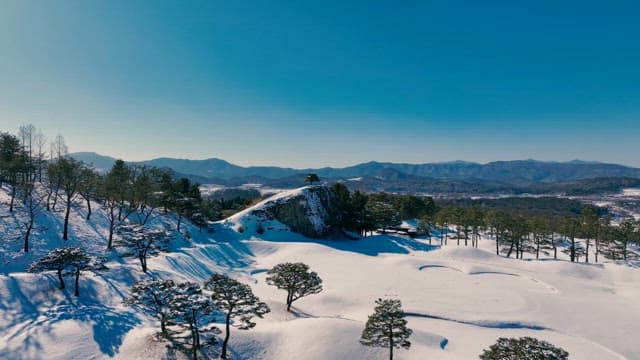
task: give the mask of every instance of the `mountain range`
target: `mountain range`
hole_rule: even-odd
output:
[[[484,164],[460,161],[437,163],[413,164],[382,162],[368,162],[342,168],[329,167],[301,169],[270,166],[257,166],[243,167],[215,158],[196,160],[169,158],[157,158],[133,163],[171,169],[180,175],[187,176],[203,184],[216,184],[234,186],[250,183],[257,183],[277,187],[292,187],[300,185],[302,177],[308,173],[317,173],[322,179],[347,181],[355,188],[372,191],[448,192],[507,193],[562,191],[576,192],[583,188],[605,188],[640,185],[640,169],[616,164],[583,161],[577,160],[566,162],[549,162],[533,160],[497,161]],[[100,171],[108,171],[117,159],[91,152],[82,152],[69,155],[91,165]]]

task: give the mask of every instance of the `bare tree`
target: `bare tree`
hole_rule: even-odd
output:
[[[33,183],[29,183],[24,189],[25,196],[24,205],[25,210],[27,214],[27,218],[23,225],[24,225],[25,229],[24,236],[24,252],[29,252],[29,242],[32,231],[33,230],[36,216],[42,211],[44,199],[37,191]]]

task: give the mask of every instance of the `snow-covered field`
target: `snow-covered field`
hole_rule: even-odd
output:
[[[150,275],[141,274],[136,259],[110,256],[109,271],[96,275],[86,274],[81,279],[81,296],[75,299],[72,286],[62,292],[56,288],[55,275],[30,274],[23,272],[29,261],[49,248],[64,243],[57,238],[63,214],[59,212],[38,216],[39,231],[34,235],[33,252],[26,256],[19,252],[21,242],[17,235],[16,220],[3,203],[0,207],[0,233],[3,239],[0,256],[0,359],[183,359],[185,355],[169,353],[164,343],[153,341],[153,333],[158,330],[157,322],[122,305],[132,283],[143,278],[167,278],[202,282],[214,272],[223,272],[251,285],[257,295],[273,309],[252,331],[233,331],[230,343],[234,359],[386,359],[386,350],[363,347],[358,341],[368,315],[372,313],[375,299],[382,297],[399,298],[408,314],[408,326],[414,330],[411,349],[396,351],[397,359],[474,359],[499,337],[534,336],[565,348],[573,359],[640,359],[640,344],[637,340],[640,326],[640,269],[624,264],[573,264],[565,260],[517,260],[493,255],[495,243],[488,237],[481,240],[479,249],[457,247],[454,242],[443,248],[428,244],[427,240],[388,235],[379,235],[359,240],[323,241],[307,239],[287,231],[284,224],[260,235],[254,233],[251,216],[246,212],[217,225],[214,233],[201,232],[187,223],[188,240],[179,235],[171,252],[149,260]],[[324,292],[295,301],[292,314],[285,311],[285,293],[265,283],[266,270],[284,261],[304,261],[323,278]],[[84,209],[72,212],[71,243],[89,247],[94,251],[104,251],[107,225],[105,215],[97,209],[91,222],[83,220]],[[174,224],[170,215],[154,219],[157,226]],[[0,202],[6,202],[6,194],[0,190]],[[234,231],[243,224],[244,233]]]

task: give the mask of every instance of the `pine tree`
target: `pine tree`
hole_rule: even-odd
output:
[[[65,196],[65,214],[63,230],[63,239],[68,241],[68,226],[71,207],[77,196],[84,179],[86,166],[83,163],[68,157],[62,157],[53,165],[55,173],[58,175],[60,187],[64,190]]]
[[[203,344],[214,345],[217,341],[214,335],[222,332],[216,327],[211,325],[204,326],[212,322],[212,315],[215,311],[215,307],[212,300],[208,297],[202,294],[202,290],[198,284],[188,282],[176,284],[174,295],[170,302],[169,311],[170,324],[182,330],[177,333],[188,332],[190,341],[186,341],[182,344],[191,346],[193,360],[197,360],[197,354],[202,348]],[[205,335],[209,338],[203,341]],[[174,340],[178,340],[176,336],[173,336]]]
[[[511,359],[516,360],[563,360],[568,359],[569,353],[561,348],[556,347],[548,342],[529,337],[523,337],[518,339],[514,338],[499,338],[496,343],[488,349],[483,350],[483,352],[479,357],[483,360],[507,360]]]
[[[126,194],[129,175],[129,170],[126,164],[121,160],[117,160],[110,171],[106,175],[103,182],[101,191],[104,201],[109,222],[109,231],[107,247],[108,249],[112,249],[113,240],[113,236],[117,223],[122,220],[122,209]]]
[[[303,297],[314,294],[319,294],[322,290],[322,279],[314,272],[309,272],[309,266],[303,263],[280,263],[267,272],[267,276],[266,280],[267,284],[276,286],[276,287],[287,291],[287,296],[286,301],[287,307],[287,311],[291,311],[291,306],[293,302]]]
[[[14,208],[15,197],[18,191],[21,181],[25,177],[21,175],[28,176],[28,157],[20,143],[20,141],[16,136],[6,133],[0,133],[0,185],[5,181],[11,188],[11,194],[10,207],[9,211],[13,212]]]
[[[379,299],[375,301],[376,306],[373,314],[369,316],[361,336],[360,343],[366,346],[381,347],[389,348],[389,359],[393,360],[393,348],[402,348],[409,349],[411,344],[408,340],[413,331],[407,327],[407,321],[404,313],[401,307],[401,301],[396,299]]]
[[[54,249],[42,258],[33,262],[29,268],[29,272],[33,272],[56,271],[60,282],[60,289],[64,289],[65,286],[62,272],[70,266],[75,277],[75,296],[79,296],[79,280],[81,271],[88,270],[96,271],[106,269],[103,259],[89,254],[83,249],[79,247],[65,247],[67,248]]]
[[[60,249],[55,249],[46,254],[45,256],[33,262],[29,267],[28,271],[33,273],[51,271],[56,271],[59,281],[59,289],[61,290],[65,289],[65,284],[62,272],[69,264],[69,261],[66,255],[69,248],[58,248]]]
[[[271,311],[266,303],[260,301],[260,299],[254,295],[249,285],[244,284],[225,275],[219,274],[215,274],[204,284],[204,288],[212,292],[211,297],[215,306],[225,312],[225,320],[226,332],[222,347],[221,358],[227,359],[227,346],[230,335],[230,327],[232,324],[242,330],[248,330],[255,327],[255,323],[250,320],[255,316],[260,317]]]
[[[161,251],[166,251],[168,248],[168,244],[169,235],[166,231],[146,228],[144,226],[134,225],[121,225],[117,231],[120,236],[118,244],[133,252],[140,262],[142,270],[145,274],[148,271],[147,260],[150,255],[156,255]],[[125,256],[129,254],[125,252]]]
[[[313,173],[310,173],[305,176],[305,182],[308,182],[311,186],[313,183],[314,182],[319,182],[320,180],[319,176],[317,174]]]
[[[131,292],[131,296],[123,301],[127,305],[136,308],[153,317],[160,321],[161,333],[165,338],[168,338],[167,326],[169,318],[170,304],[175,294],[176,284],[171,280],[152,280],[148,281],[140,281],[135,283],[132,287]]]

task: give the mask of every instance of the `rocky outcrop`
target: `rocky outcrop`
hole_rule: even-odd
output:
[[[289,198],[285,201],[276,204],[271,208],[274,218],[280,222],[290,227],[292,231],[296,232],[308,237],[315,238],[320,238],[325,237],[331,234],[335,231],[330,223],[330,215],[332,211],[332,204],[335,203],[335,194],[329,188],[322,186],[305,188],[299,195]]]
[[[254,231],[258,233],[278,228],[277,222],[284,225],[290,230],[310,238],[324,238],[335,234],[340,231],[331,223],[337,202],[335,194],[331,188],[319,185],[320,186],[309,186],[275,195],[246,211],[231,218],[238,229],[242,226],[242,231]]]

